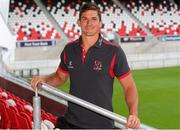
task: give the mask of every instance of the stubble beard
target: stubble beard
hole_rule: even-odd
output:
[[[84,35],[87,36],[92,36],[99,35],[99,31],[97,30],[94,32],[84,32]]]

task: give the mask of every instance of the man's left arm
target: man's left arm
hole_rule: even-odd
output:
[[[127,128],[139,128],[140,124],[140,121],[138,117],[138,94],[137,90],[136,85],[132,76],[131,73],[126,76],[127,77],[122,78],[118,78],[118,79],[122,86],[124,91],[126,103],[127,103],[129,111],[129,115],[127,119],[126,129]]]
[[[138,117],[138,95],[136,85],[133,78],[131,74],[131,71],[128,64],[126,56],[124,52],[120,46],[119,46],[115,54],[115,58],[113,71],[115,76],[117,77],[123,88],[127,105],[128,105],[129,113],[129,117],[128,115],[127,121],[126,128],[139,128],[140,124],[140,121]]]

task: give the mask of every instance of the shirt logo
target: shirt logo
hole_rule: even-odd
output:
[[[68,68],[71,69],[75,68],[74,67],[71,60],[70,62],[69,60],[68,64]]]
[[[102,70],[102,62],[97,60],[95,60],[94,63],[93,70],[100,71]]]

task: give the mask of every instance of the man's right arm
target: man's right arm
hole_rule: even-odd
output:
[[[49,75],[43,76],[33,76],[32,80],[31,81],[31,85],[34,90],[37,86],[39,84],[37,83],[43,82],[55,87],[57,87],[59,85],[65,84],[63,83],[68,79],[69,75],[68,73],[63,73],[65,72],[59,71],[57,70],[56,72]]]

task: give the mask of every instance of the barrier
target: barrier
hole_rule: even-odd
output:
[[[51,99],[55,101],[65,105],[68,106],[67,101],[70,102],[77,104],[85,108],[95,112],[111,119],[115,121],[115,127],[118,128],[124,128],[124,124],[126,124],[126,117],[124,117],[122,116],[107,110],[98,106],[81,99],[69,94],[55,88],[47,84],[43,83],[39,84],[38,85],[38,91],[35,91],[35,95],[39,94],[42,95],[47,96]],[[30,90],[32,90],[30,83],[26,80],[21,78],[14,77],[13,75],[9,74],[4,74],[0,73],[0,76],[4,78],[3,79],[16,83]],[[34,111],[36,113],[38,112],[39,114],[34,114],[33,113],[34,123],[34,129],[40,129],[41,122],[40,115],[39,116],[40,112],[39,111],[41,108],[37,106],[40,106],[40,102],[42,102],[38,99],[36,100],[38,101],[33,103]],[[144,124],[140,124],[140,129],[148,129],[155,130],[155,128],[148,126]]]
[[[112,112],[103,108],[86,101],[72,95],[64,92],[53,87],[47,84],[43,83],[39,83],[38,86],[38,90],[40,91],[44,91],[49,93],[50,94],[65,100],[76,104],[92,111],[102,115],[111,119],[115,121],[116,122],[115,125],[117,128],[125,128],[124,125],[125,125],[127,121],[126,122],[126,117],[124,117],[115,113]],[[142,124],[140,125],[140,129],[156,129],[149,126]],[[34,118],[36,118],[35,116]]]

